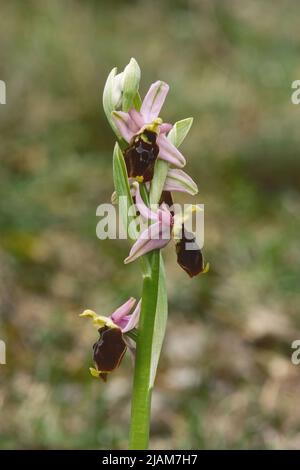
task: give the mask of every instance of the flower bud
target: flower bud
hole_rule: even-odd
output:
[[[117,68],[112,69],[106,81],[103,93],[103,107],[107,118],[111,126],[116,134],[120,134],[119,133],[112,119],[112,112],[121,108],[127,111],[133,106],[133,102],[137,94],[141,75],[139,66],[133,57],[122,73],[117,73]]]
[[[127,112],[133,105],[134,100],[139,88],[139,84],[141,76],[140,68],[137,62],[134,58],[131,58],[130,62],[125,68],[123,74],[123,78],[122,89],[123,93],[122,100],[122,109]]]

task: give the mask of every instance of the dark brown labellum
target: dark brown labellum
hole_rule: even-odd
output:
[[[185,270],[190,277],[194,277],[205,270],[203,256],[201,250],[198,246],[192,233],[188,232],[184,229],[184,225],[182,225],[182,231],[181,238],[176,244],[177,261],[180,266]],[[197,246],[193,249],[187,249],[190,242]]]
[[[106,380],[107,373],[111,372],[118,367],[126,351],[126,347],[121,330],[118,328],[110,328],[106,326],[98,330],[100,336],[97,342],[93,346],[93,358],[98,370],[101,371],[100,377]]]
[[[160,149],[156,143],[157,135],[155,132],[146,129],[143,133],[133,137],[129,147],[125,150],[124,154],[127,171],[129,177],[137,178],[142,182],[152,181],[155,163]]]

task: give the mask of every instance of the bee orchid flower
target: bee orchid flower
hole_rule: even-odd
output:
[[[141,232],[137,240],[133,245],[128,256],[123,262],[127,264],[153,250],[165,247],[173,237],[176,245],[177,262],[187,273],[191,278],[198,274],[207,272],[210,265],[204,263],[202,252],[196,241],[195,235],[185,229],[185,217],[174,215],[168,208],[167,204],[163,202],[160,206],[157,212],[153,212],[144,202],[140,194],[139,185],[135,183],[136,190],[135,193],[135,201],[136,207],[141,216],[149,222],[153,222],[145,230]],[[198,210],[197,206],[191,205],[191,212]]]
[[[93,346],[93,359],[96,366],[90,368],[91,375],[95,377],[99,377],[106,381],[107,375],[117,368],[120,364],[123,358],[127,348],[132,351],[133,347],[131,340],[126,334],[135,328],[138,324],[141,306],[141,301],[138,302],[132,314],[130,314],[136,303],[136,299],[130,298],[122,305],[112,313],[109,317],[98,315],[93,310],[86,310],[79,316],[87,318],[91,318],[94,326],[98,328],[99,338]]]
[[[132,107],[128,112],[120,111],[112,111],[112,117],[113,121],[119,132],[128,144],[124,154],[128,175],[140,182],[152,181],[155,163],[157,158],[164,160],[178,168],[185,167],[186,160],[179,150],[167,139],[167,134],[172,128],[171,124],[163,122],[159,115],[167,94],[169,90],[169,86],[163,81],[157,81],[151,85],[141,105],[140,112]]]

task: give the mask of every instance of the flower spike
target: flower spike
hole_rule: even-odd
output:
[[[113,204],[118,204],[119,214],[119,223],[113,225],[125,229],[119,231],[120,238],[126,238],[127,234],[134,242],[124,263],[130,263],[148,253],[141,261],[143,280],[142,299],[137,302],[132,296],[109,316],[99,315],[91,310],[86,310],[79,316],[90,319],[92,325],[97,328],[99,336],[93,346],[93,367],[89,367],[91,375],[106,381],[109,374],[119,367],[128,348],[135,367],[132,393],[130,449],[146,449],[148,445],[151,408],[151,393],[153,388],[167,323],[168,304],[164,263],[160,252],[173,238],[178,264],[191,277],[208,271],[208,264],[205,265],[201,249],[203,245],[203,213],[195,213],[204,209],[199,205],[184,206],[184,210],[173,202],[173,192],[183,192],[193,196],[198,193],[197,185],[190,176],[182,170],[186,163],[185,157],[178,149],[190,130],[194,118],[186,118],[171,124],[161,119],[161,111],[169,91],[169,85],[160,80],[153,83],[142,101],[139,93],[140,67],[133,57],[120,74],[116,68],[111,71],[106,82],[103,95],[103,105],[106,116],[117,137],[113,153],[113,178],[115,190],[111,198]],[[104,223],[112,221],[110,217],[97,226],[97,235],[114,238],[116,233],[104,228]],[[193,225],[200,229],[193,232]]]

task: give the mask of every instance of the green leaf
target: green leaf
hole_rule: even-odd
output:
[[[130,440],[130,450],[146,449],[148,445],[152,387],[153,387],[153,374],[156,369],[157,363],[157,356],[154,352],[153,346],[154,342],[155,327],[158,296],[158,290],[160,274],[160,251],[156,250],[151,253],[150,269],[148,277],[144,275],[141,311],[139,323],[136,354],[132,400],[131,417]],[[156,352],[159,349],[155,348]]]
[[[129,207],[133,206],[133,202],[130,190],[125,162],[123,155],[118,143],[116,143],[114,148],[113,157],[113,175],[115,190],[118,198],[119,208],[119,212],[121,216],[124,229],[126,230],[130,238],[135,239],[137,238],[137,233],[135,221],[135,214],[129,215],[128,212]]]
[[[168,303],[166,283],[165,270],[162,255],[160,255],[160,266],[158,288],[158,292],[155,319],[153,339],[152,346],[151,369],[150,380],[150,387],[153,387],[155,379],[160,356],[161,351],[165,335],[168,313]]]
[[[132,203],[132,199],[128,179],[126,166],[123,154],[118,143],[116,143],[114,148],[113,157],[113,176],[115,188],[118,197],[123,196],[127,196],[130,202]]]
[[[171,130],[168,135],[168,139],[177,147],[179,147],[187,135],[191,127],[193,122],[193,118],[191,117],[176,122]]]
[[[162,257],[160,252],[156,250],[151,255],[151,271],[149,276],[144,277],[141,313],[138,332],[134,381],[133,390],[131,419],[130,444],[130,449],[146,449],[148,444],[151,402],[151,395],[154,383],[161,350],[165,334],[168,310],[167,305],[167,296],[165,280],[165,274]]]

